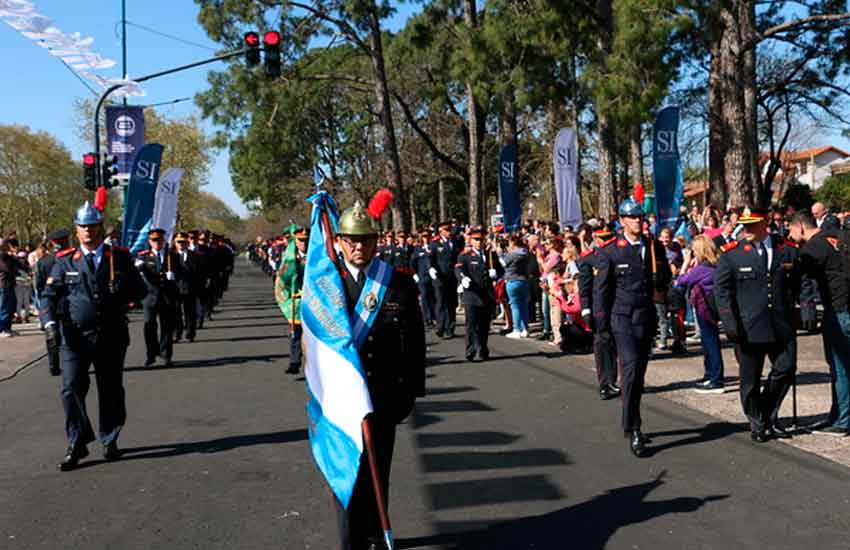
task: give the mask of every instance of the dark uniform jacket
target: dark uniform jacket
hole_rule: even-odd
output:
[[[400,422],[410,414],[416,397],[425,396],[425,345],[424,326],[418,301],[418,292],[409,270],[394,270],[380,308],[368,335],[359,352],[359,356],[366,375],[367,384],[375,413],[395,423]],[[361,295],[355,280],[342,262],[340,267],[346,295],[348,312],[352,312]]]
[[[462,303],[466,305],[479,306],[495,306],[495,291],[492,279],[488,271],[492,268],[498,271],[502,266],[497,262],[498,267],[494,268],[490,263],[487,252],[482,249],[480,253],[476,252],[470,247],[459,255],[455,268],[455,274],[458,281],[462,281],[463,277],[469,277],[471,281],[469,287],[463,290]]]
[[[817,281],[817,288],[821,289],[822,298],[824,305],[830,304],[834,312],[847,312],[850,299],[850,289],[848,285],[850,274],[846,272],[846,264],[841,250],[842,240],[842,230],[829,227],[820,231],[800,248],[798,262],[801,272]],[[804,293],[801,292],[800,301],[804,301]]]
[[[413,247],[408,245],[401,245],[395,244],[391,250],[389,259],[384,260],[386,261],[395,268],[406,268],[410,267],[410,260],[412,255]]]
[[[167,247],[162,261],[160,262],[158,253],[148,250],[142,251],[137,254],[137,261],[141,261],[141,265],[137,265],[148,290],[143,304],[147,307],[153,307],[160,304],[171,306],[176,305],[179,296],[178,283],[185,282],[190,275],[182,268],[181,262],[174,250]],[[166,274],[169,268],[168,261],[170,255],[170,269],[174,274],[174,281],[169,281]]]
[[[714,297],[724,329],[731,338],[739,338],[751,343],[765,343],[786,342],[796,336],[793,321],[795,314],[795,298],[799,285],[794,269],[798,254],[798,249],[795,243],[783,240],[775,235],[770,235],[773,254],[769,272],[765,272],[761,257],[755,247],[748,242],[734,241],[723,247],[714,277]]]
[[[438,272],[438,277],[436,281],[450,284],[454,284],[454,267],[457,262],[457,258],[462,249],[458,244],[450,239],[444,241],[438,237],[430,243],[430,256],[431,266]]]
[[[196,245],[195,250],[190,250],[194,255],[194,266],[195,270],[193,274],[193,286],[198,296],[205,296],[208,292],[210,276],[210,268],[211,256],[209,247],[205,245]]]
[[[183,254],[175,249],[174,253],[178,260],[183,277],[176,281],[179,294],[182,296],[196,295],[200,282],[198,273],[199,269],[199,262],[196,253],[187,249],[184,251],[187,258],[183,259]]]
[[[593,311],[598,332],[629,333],[638,338],[652,338],[656,323],[654,300],[655,292],[666,293],[672,278],[664,247],[660,242],[641,237],[642,255],[640,249],[636,249],[620,234],[619,236],[597,250],[598,260],[597,273],[594,279]],[[650,246],[655,246],[655,279],[653,284],[652,252]]]
[[[129,343],[126,314],[130,302],[137,302],[146,295],[146,287],[138,271],[134,266],[129,251],[124,248],[103,245],[103,254],[95,274],[91,270],[81,251],[74,248],[66,249],[56,254],[56,260],[45,285],[40,317],[42,323],[55,322],[60,324],[64,342],[71,346],[83,337],[95,342],[99,337],[110,341],[115,340],[116,345]]]
[[[56,262],[56,256],[63,251],[58,249],[56,252],[43,256],[36,264],[35,269],[34,286],[36,294],[39,298],[43,296],[47,280]]]
[[[578,272],[577,280],[581,307],[588,310],[593,311],[593,292],[594,272],[598,269],[599,257],[595,249],[584,252],[577,262]]]
[[[413,248],[410,259],[409,266],[412,270],[419,278],[420,282],[427,281],[429,277],[428,271],[431,266],[430,260],[429,249],[423,246],[418,246]]]

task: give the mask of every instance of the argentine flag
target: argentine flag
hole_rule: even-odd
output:
[[[336,204],[330,195],[323,191],[308,198],[313,204],[310,238],[304,280],[301,311],[303,332],[302,341],[306,358],[305,375],[310,400],[307,407],[311,449],[317,465],[342,505],[347,508],[355,483],[364,447],[361,424],[363,418],[373,410],[364,374],[353,338],[349,315],[347,311],[344,287],[336,266],[328,254],[327,243],[332,242],[333,234],[327,235],[321,214],[326,213],[331,231],[336,231],[338,217]]]

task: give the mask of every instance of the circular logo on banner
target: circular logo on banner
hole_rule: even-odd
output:
[[[117,135],[121,137],[129,137],[135,134],[136,130],[136,125],[134,120],[132,117],[125,115],[120,115],[115,121],[115,130]]]
[[[366,310],[370,312],[374,311],[378,304],[377,296],[373,292],[369,292],[363,299],[363,304]]]

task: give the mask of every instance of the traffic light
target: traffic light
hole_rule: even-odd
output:
[[[93,153],[87,153],[83,155],[83,182],[86,189],[93,191],[97,189],[97,155]]]
[[[275,31],[268,31],[264,33],[263,40],[265,53],[264,58],[264,62],[266,76],[273,79],[280,77],[281,73],[281,37],[279,32]]]
[[[101,185],[107,188],[118,186],[120,183],[117,177],[118,172],[117,161],[117,157],[112,155],[107,154],[104,158],[102,169],[102,174]]]
[[[245,55],[246,67],[251,68],[260,63],[260,38],[258,33],[252,31],[244,34],[244,42],[247,49]]]

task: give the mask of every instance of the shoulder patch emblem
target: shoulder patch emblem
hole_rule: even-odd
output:
[[[839,248],[838,243],[839,245],[839,241],[837,238],[833,237],[826,237],[827,242],[836,250],[840,249]]]
[[[733,240],[721,246],[721,251],[725,252],[729,251],[735,248],[739,245],[739,241],[735,240]]]
[[[617,246],[621,248],[626,248],[628,245],[626,240],[624,239],[621,239],[617,240]]]
[[[75,261],[79,260],[82,256],[80,252],[76,250],[72,259]]]
[[[595,250],[593,249],[586,249],[588,250],[584,250],[581,254],[581,257],[586,257],[591,255],[594,254]]]
[[[56,255],[57,259],[59,257],[63,257],[73,253],[76,252],[76,248],[68,248],[58,252]]]
[[[617,241],[617,237],[612,237],[612,238],[605,242],[599,247],[602,248],[603,248],[608,246],[614,242]]]
[[[753,247],[749,244],[745,245],[744,245],[743,249],[745,252],[749,252],[753,250]]]

